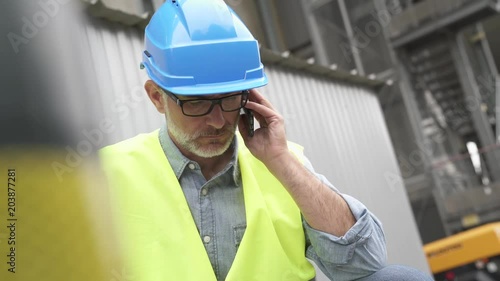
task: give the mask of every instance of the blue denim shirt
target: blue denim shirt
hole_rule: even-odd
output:
[[[171,140],[164,125],[160,130],[159,136],[161,145],[170,164],[181,185],[199,233],[200,238],[203,242],[218,281],[225,280],[236,254],[246,228],[246,219],[241,177],[237,159],[237,138],[233,142],[232,147],[235,151],[229,164],[219,173],[211,179],[207,181],[202,174],[199,165],[184,156]],[[348,204],[357,222],[344,236],[340,237],[316,230],[309,226],[304,219],[303,224],[306,237],[306,257],[314,261],[321,270],[332,280],[354,280],[370,274],[384,266],[386,261],[385,239],[380,222],[374,215],[370,213],[362,203],[350,196],[341,194]],[[331,188],[338,192],[324,176],[315,173],[310,162],[306,158],[305,167]]]

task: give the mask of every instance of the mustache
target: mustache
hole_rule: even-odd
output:
[[[195,138],[202,137],[206,137],[223,135],[225,133],[229,133],[234,134],[234,129],[229,125],[225,125],[225,126],[219,129],[209,129],[197,132],[196,133],[193,137]]]

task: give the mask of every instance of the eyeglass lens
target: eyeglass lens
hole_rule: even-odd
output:
[[[241,108],[246,104],[247,98],[247,94],[241,93],[217,99],[207,99],[187,100],[183,100],[182,107],[184,115],[198,116],[205,115],[209,113],[217,103],[220,105],[222,110],[227,112],[239,110]]]

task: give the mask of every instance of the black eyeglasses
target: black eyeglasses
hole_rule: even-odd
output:
[[[245,90],[239,93],[226,96],[216,99],[193,99],[183,100],[179,99],[176,95],[168,91],[161,89],[165,93],[176,102],[176,104],[180,106],[184,115],[193,117],[197,117],[209,114],[213,110],[214,106],[218,104],[224,112],[230,112],[239,110],[245,106],[248,100],[249,91]]]

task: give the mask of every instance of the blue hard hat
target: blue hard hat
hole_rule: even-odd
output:
[[[150,78],[162,88],[179,95],[199,95],[235,92],[263,86],[267,84],[267,79],[261,62],[258,43],[244,24],[231,8],[226,5],[223,0],[170,0],[165,2],[153,16],[145,31],[145,49],[141,66],[146,69]]]

